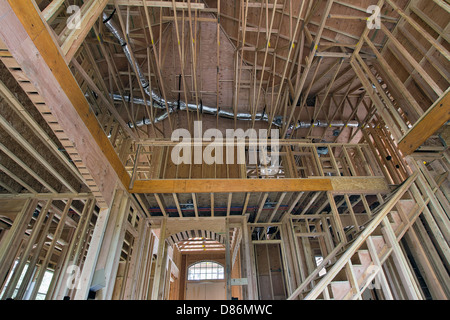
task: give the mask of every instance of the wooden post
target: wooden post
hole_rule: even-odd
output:
[[[328,219],[327,217],[323,217],[321,218],[322,228],[325,234],[325,242],[327,250],[327,252],[331,252],[333,250],[334,246],[331,233],[328,224]]]
[[[95,205],[95,201],[93,198],[92,200],[86,201],[77,226],[69,244],[62,268],[60,278],[59,276],[58,281],[55,285],[54,294],[53,298],[57,300],[61,300],[66,294],[69,290],[67,283],[69,276],[67,271],[68,267],[76,265],[76,261],[75,257],[77,256],[77,247],[80,248],[90,220],[86,218],[90,215],[95,207],[91,206],[93,201]]]
[[[139,287],[137,295],[138,295],[136,299],[144,300],[148,299],[147,298],[146,292],[148,292],[149,279],[151,274],[151,262],[153,246],[153,242],[154,238],[150,226],[146,225],[147,234],[146,236],[144,250],[145,257],[142,262],[141,273],[141,277],[138,282],[139,283]]]
[[[254,280],[254,271],[253,266],[251,261],[250,246],[250,242],[251,240],[249,236],[247,220],[248,216],[246,215],[243,219],[242,223],[243,239],[243,251],[245,259],[245,265],[247,281],[247,300],[255,300],[256,298],[254,288],[255,287]]]
[[[232,264],[231,257],[231,248],[230,241],[229,228],[229,224],[228,217],[226,221],[225,232],[225,249],[226,247],[225,256],[225,268],[226,290],[226,298],[227,300],[231,300],[231,268],[232,270],[231,262]]]
[[[352,262],[349,260],[345,266],[348,279],[349,279],[350,284],[352,293],[356,298],[356,299],[361,300],[361,292],[359,286],[358,281],[355,274]],[[326,287],[325,291],[323,292],[328,292]]]
[[[40,254],[48,235],[48,231],[52,223],[54,215],[54,210],[49,211],[48,217],[43,227],[39,231],[39,235],[30,256],[30,258],[28,261],[28,267],[26,271],[25,275],[22,279],[21,284],[17,293],[15,299],[19,300],[23,300],[30,283],[30,281],[34,278],[37,267],[37,263],[40,256]],[[29,257],[22,257],[26,259]]]
[[[14,270],[13,275],[3,296],[3,299],[7,298],[12,297],[18,281],[24,268],[32,249],[33,249],[36,240],[39,234],[41,227],[53,201],[52,199],[48,199],[44,207],[42,207],[38,217],[34,225],[29,238],[28,238],[26,246],[22,254],[19,262]]]
[[[356,218],[352,205],[352,204],[347,193],[346,195],[345,193],[344,197],[349,211],[351,216],[352,221],[356,230],[359,231],[359,225]]]
[[[156,265],[154,280],[153,285],[153,289],[151,295],[151,300],[158,300],[159,296],[159,291],[161,283],[161,275],[163,272],[163,257],[165,249],[165,245],[166,225],[166,218],[163,218],[161,222],[160,232],[159,236],[158,249]]]
[[[96,299],[103,299],[107,300],[111,299],[115,280],[115,272],[117,265],[116,257],[118,250],[121,250],[123,239],[122,231],[124,223],[126,220],[128,211],[127,208],[128,198],[121,189],[116,191],[113,202],[109,212],[110,217],[106,228],[96,266],[96,271],[103,269],[106,276],[105,287],[97,291]]]
[[[14,220],[12,227],[2,240],[0,244],[0,267],[1,265],[0,274],[0,288],[3,287],[3,283],[6,279],[6,276],[9,271],[14,259],[20,244],[24,236],[24,233],[33,214],[36,208],[38,200],[36,199],[31,200],[31,198],[25,202],[23,207]]]
[[[309,239],[306,237],[302,237],[301,239],[302,245],[304,252],[304,256],[308,273],[309,274],[311,274],[314,270],[316,266],[314,259],[314,256],[311,247]],[[300,226],[300,231],[303,232],[309,232],[309,227],[306,218],[305,224]]]
[[[58,292],[58,286],[60,282],[61,284],[61,279],[66,275],[64,274],[65,270],[63,268],[65,264],[69,250],[69,244],[66,244],[63,248],[60,255],[57,265],[54,272],[54,275],[51,281],[45,300],[49,300],[56,299]],[[69,230],[68,235],[69,243],[71,242],[75,233],[75,231],[73,228]]]
[[[421,300],[422,298],[420,291],[413,277],[412,272],[409,267],[406,258],[403,253],[397,240],[394,232],[386,216],[383,220],[384,227],[382,229],[388,244],[392,247],[394,253],[392,253],[397,270],[401,278],[407,295],[409,299],[414,300]]]
[[[93,235],[89,244],[89,248],[83,268],[79,281],[79,287],[75,294],[75,300],[83,300],[87,299],[89,292],[92,279],[94,275],[96,263],[97,263],[101,248],[104,233],[106,229],[110,214],[111,210],[107,208],[101,208],[98,215]]]
[[[286,214],[286,218],[288,222],[288,224],[286,227],[291,249],[293,253],[294,266],[294,270],[295,270],[297,275],[296,279],[297,281],[297,285],[299,285],[306,277],[301,261],[301,257],[299,255],[299,250],[298,240],[296,236],[295,237],[295,232],[291,216]]]
[[[292,264],[290,248],[287,237],[286,230],[285,232],[286,223],[281,224],[283,225],[278,226],[281,237],[282,242],[280,243],[282,264],[284,271],[283,273],[285,277],[285,281],[287,288],[287,294],[290,295],[296,286],[295,281],[295,275],[292,269],[291,271]]]
[[[167,281],[169,276],[170,278],[170,267],[168,268],[169,257],[168,255],[170,246],[168,242],[164,240],[164,255],[163,255],[161,271],[159,282],[159,289],[157,293],[158,295],[157,300],[164,300],[166,296],[167,290]]]
[[[67,202],[65,207],[60,217],[59,223],[53,235],[53,239],[48,249],[45,257],[42,263],[38,273],[36,277],[36,283],[31,294],[30,299],[34,300],[38,292],[41,282],[43,278],[55,246],[60,237],[63,230],[65,226],[66,217],[72,203],[72,199],[69,199]]]
[[[95,207],[96,201],[92,199],[88,207],[87,212],[84,216],[77,228],[78,230],[79,228],[79,232],[78,234],[79,238],[76,239],[78,243],[75,249],[72,260],[73,264],[78,264],[78,262],[79,258],[83,256],[83,253],[84,243],[88,241],[88,238],[90,230],[90,224]]]
[[[145,259],[144,253],[144,248],[147,232],[148,231],[145,225],[145,221],[143,219],[139,219],[140,223],[139,228],[137,234],[138,239],[134,249],[131,263],[132,265],[131,272],[128,273],[127,280],[127,287],[126,293],[127,291],[126,299],[130,299],[132,300],[136,299],[136,293],[138,290],[138,280],[140,276],[140,272],[142,268],[142,260]]]
[[[375,246],[371,237],[369,236],[367,240],[367,245],[372,259],[374,263],[374,265],[378,266],[380,269],[379,274],[378,272],[377,278],[381,285],[383,292],[384,295],[387,300],[393,300],[393,296],[388,283],[385,275],[382,268],[382,265],[379,259]]]
[[[392,293],[396,301],[397,300],[405,300],[407,299],[404,295],[401,289],[401,285],[398,280],[394,272],[391,259],[387,259],[385,262],[385,273],[388,281],[391,286],[392,290]]]
[[[333,194],[329,192],[327,192],[327,196],[330,204],[333,216],[333,219],[337,228],[337,230],[336,231],[339,237],[339,241],[345,243],[347,242],[346,236],[343,228],[341,220],[339,214],[338,209],[337,209]]]

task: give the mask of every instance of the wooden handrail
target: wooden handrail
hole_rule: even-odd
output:
[[[347,262],[355,253],[358,249],[367,239],[383,220],[413,183],[417,177],[418,173],[414,172],[398,189],[390,199],[381,206],[383,206],[379,213],[377,214],[351,245],[329,271],[309,293],[305,298],[305,300],[315,299],[326,287],[334,278],[340,270],[344,267]],[[295,299],[313,279],[323,267],[325,261],[296,289],[288,299],[289,300]],[[329,258],[340,247],[338,245],[327,258],[327,261],[333,257]]]
[[[288,298],[288,300],[292,300],[296,298],[310,283],[319,273],[336,255],[344,245],[345,244],[341,242],[338,246],[334,248],[330,254],[325,258],[324,258],[322,262],[305,280]]]
[[[315,299],[326,287],[334,278],[340,270],[344,267],[347,262],[355,253],[358,249],[367,239],[383,220],[413,183],[417,177],[418,173],[414,172],[400,187],[389,201],[384,204],[380,212],[374,217],[372,221],[364,230],[330,270],[311,292],[305,297],[305,300]]]

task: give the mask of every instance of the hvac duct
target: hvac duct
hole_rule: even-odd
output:
[[[141,68],[136,62],[133,68],[145,92],[153,100],[153,107],[166,110],[164,113],[154,119],[154,123],[160,122],[167,118],[172,113],[181,110],[197,111],[200,107],[195,104],[190,104],[183,101],[167,101],[151,90],[148,82]],[[112,19],[114,12],[109,16],[103,12],[103,23],[118,41],[121,46],[126,57],[131,66],[133,65],[132,52],[124,38],[125,37]],[[326,122],[318,120],[312,123],[308,122],[299,122],[294,126],[290,126],[289,131],[301,128],[309,128],[313,125],[319,127],[342,127],[346,126],[353,127],[357,127],[360,125],[355,121],[350,121],[346,124],[341,121],[333,121],[329,124]],[[199,110],[204,114],[218,115],[220,117],[234,119],[234,113],[221,110],[203,105]],[[248,113],[238,113],[236,116],[238,120],[248,121],[252,120],[252,115]],[[258,113],[254,116],[256,121],[269,121],[268,115],[264,113]],[[136,126],[140,126],[152,124],[151,119],[145,118],[136,122]],[[276,116],[272,123],[276,126],[281,126],[283,122],[283,116]],[[132,103],[145,105],[145,99],[134,98]],[[127,96],[113,95],[114,100],[130,99]],[[129,122],[131,128],[134,125]]]

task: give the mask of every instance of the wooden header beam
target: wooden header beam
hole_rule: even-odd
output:
[[[388,186],[384,177],[329,177],[331,178],[275,179],[176,179],[154,180],[143,180],[135,181],[133,188],[128,190],[131,193],[207,193],[213,192],[218,193],[243,192],[288,192],[311,191],[331,191],[335,193],[385,193],[389,191]]]

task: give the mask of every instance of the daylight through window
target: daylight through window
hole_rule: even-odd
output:
[[[188,280],[220,280],[224,279],[224,267],[219,264],[215,262],[209,261],[203,261],[194,264],[188,268]]]

